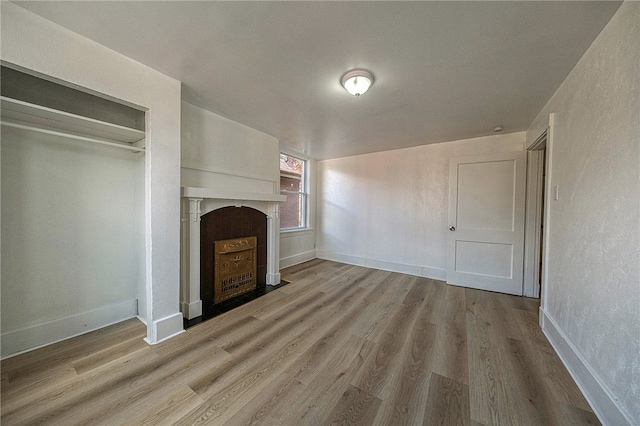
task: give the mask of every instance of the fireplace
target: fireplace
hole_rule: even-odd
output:
[[[256,291],[280,284],[279,261],[279,203],[286,201],[286,197],[278,194],[245,192],[226,189],[195,187],[182,187],[182,193],[181,270],[181,310],[185,319],[190,320],[203,315],[203,304],[214,305],[220,301],[214,296],[215,274],[215,242],[239,238],[256,237],[256,272],[255,279]],[[242,219],[237,216],[248,213],[254,218]]]
[[[201,217],[200,228],[200,255],[201,265],[200,294],[204,304],[216,304],[231,298],[254,290],[258,287],[263,290],[266,284],[266,259],[267,219],[265,214],[255,209],[247,207],[225,207],[209,212]]]

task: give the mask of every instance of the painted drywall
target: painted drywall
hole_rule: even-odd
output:
[[[274,193],[279,177],[279,141],[273,137],[188,103],[182,102],[181,152],[182,186],[222,188],[248,192]]]
[[[318,230],[317,243],[318,257],[439,279],[446,279],[446,249],[448,198],[449,161],[453,157],[524,150],[525,132],[456,141],[318,162]]]
[[[181,186],[215,189],[234,194],[277,194],[279,182],[279,141],[273,137],[190,104],[183,102],[181,135],[182,141]],[[270,271],[267,275],[267,283],[279,282],[278,264],[279,240],[278,236],[279,222],[274,206],[249,196],[247,200],[207,198],[201,200],[197,206],[184,197],[181,204],[183,222],[181,244],[181,308],[185,318],[193,318],[200,315],[202,311],[199,293],[199,257],[194,247],[199,247],[199,231],[197,215],[190,215],[191,210],[204,214],[215,209],[231,205],[252,207],[268,215],[268,244],[270,253],[275,253],[277,257],[269,257],[268,262]]]
[[[67,336],[71,329],[75,335],[87,330],[88,324],[78,324],[73,319],[91,312],[108,311],[104,321],[110,323],[137,315],[136,294],[139,264],[145,262],[136,249],[144,240],[137,228],[136,216],[144,209],[135,200],[136,170],[140,154],[33,132],[2,127],[2,244],[5,248],[2,259],[2,316],[3,356],[30,348],[34,344],[44,344]],[[35,337],[44,326],[50,331],[43,341]]]
[[[179,250],[180,214],[179,210],[180,186],[180,82],[35,15],[12,3],[2,1],[1,49],[2,59],[7,65],[38,74],[69,85],[146,110],[145,197],[145,265],[147,325],[147,342],[155,343],[182,331],[182,316],[179,311]]]
[[[257,193],[277,194],[279,190],[279,157],[280,149],[278,139],[188,103],[182,101],[181,152],[181,186],[203,187]],[[315,257],[315,196],[315,163],[308,158],[310,169],[309,178],[311,195],[309,199],[310,230],[281,233],[280,252],[281,267],[286,267]],[[188,208],[183,203],[183,213]],[[292,151],[291,155],[300,155]]]
[[[280,268],[282,269],[308,261],[317,258],[315,247],[315,238],[316,232],[314,228],[309,229],[294,231],[288,231],[280,233]]]
[[[575,376],[603,422],[623,425],[624,419],[631,424],[640,424],[640,282],[640,48],[640,2],[625,2],[575,67],[527,131],[527,143],[533,142],[548,125],[549,114],[554,113],[549,188],[558,187],[559,200],[548,202],[550,222],[545,225],[548,239],[547,283],[543,287],[543,319],[554,330],[549,334]]]

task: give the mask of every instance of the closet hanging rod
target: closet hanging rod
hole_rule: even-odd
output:
[[[77,135],[34,127],[5,121],[1,121],[0,124],[3,126],[11,127],[19,129],[35,131],[40,133],[69,138],[82,141],[105,145],[129,150],[135,152],[144,152],[146,148],[141,148],[129,145],[101,140]]]

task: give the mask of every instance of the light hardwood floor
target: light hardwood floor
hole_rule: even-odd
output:
[[[455,287],[434,280],[317,260],[282,271],[292,283],[225,314],[188,329],[185,333],[153,347],[144,344],[145,326],[133,319],[89,334],[2,361],[2,425],[32,424],[89,425],[144,424],[287,424],[485,425],[504,424],[539,425],[600,424],[539,328],[536,300]]]

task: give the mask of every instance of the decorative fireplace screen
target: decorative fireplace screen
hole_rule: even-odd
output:
[[[256,260],[257,237],[253,236],[219,241],[215,241],[215,257],[214,302],[218,303],[247,292],[254,290],[256,287],[256,277],[257,273]]]

